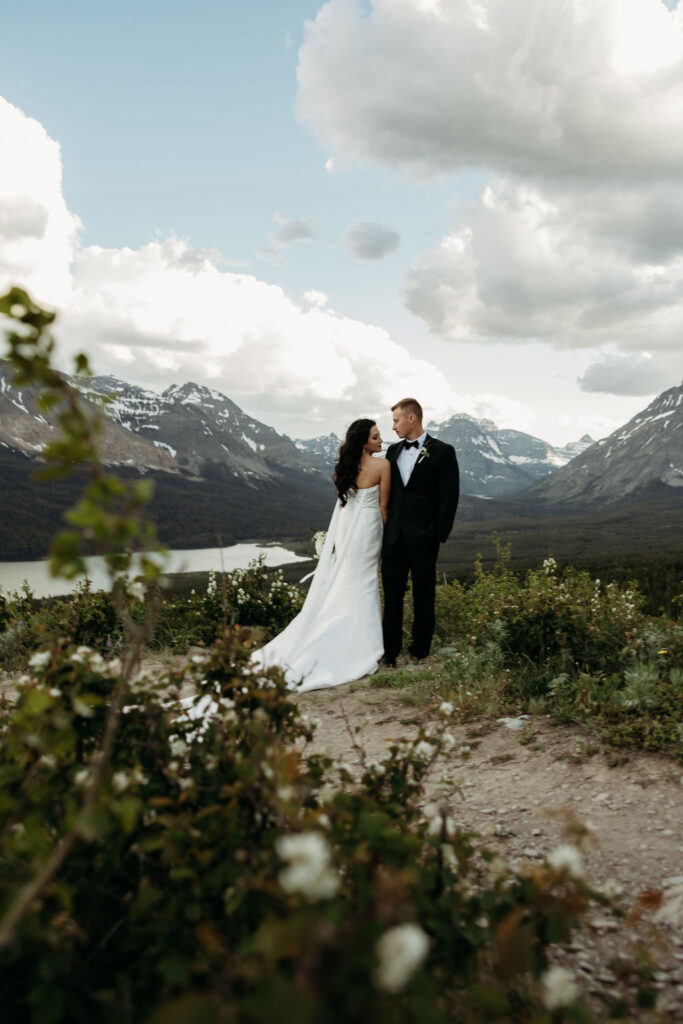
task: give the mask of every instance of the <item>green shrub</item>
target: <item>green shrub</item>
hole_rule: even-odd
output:
[[[538,980],[547,967],[547,945],[566,939],[579,916],[597,895],[563,861],[514,874],[454,823],[445,797],[424,816],[424,787],[431,765],[450,737],[445,725],[410,742],[395,742],[382,763],[363,762],[359,773],[304,750],[311,733],[278,670],[256,671],[251,668],[249,638],[232,630],[209,654],[158,682],[139,674],[126,689],[119,662],[106,662],[96,651],[59,644],[32,657],[32,676],[23,680],[16,708],[3,724],[0,751],[0,993],[4,1014],[16,1024],[135,1020],[269,1022],[282,1019],[317,1022],[475,1021],[505,1017],[545,1021]],[[69,852],[36,899],[28,900],[8,939],[5,914],[61,843]],[[176,703],[181,686],[195,689],[188,709]],[[113,722],[117,727],[108,756],[101,756]]]
[[[282,630],[300,609],[303,603],[303,595],[299,588],[284,582],[282,570],[268,570],[262,556],[248,564],[248,568],[221,574],[210,573],[206,593],[196,593],[167,600],[160,609],[154,631],[149,641],[150,647],[166,647],[183,652],[193,645],[210,646],[229,624],[261,627],[269,638]]]

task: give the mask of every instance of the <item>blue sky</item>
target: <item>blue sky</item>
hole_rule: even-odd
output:
[[[539,149],[535,129],[526,141],[523,93],[505,121],[506,82],[497,78],[501,51],[512,65],[521,44],[500,0],[385,0],[357,5],[350,0],[266,2],[53,2],[25,0],[2,13],[6,45],[0,69],[0,95],[61,147],[63,200],[82,225],[72,253],[77,300],[63,312],[73,338],[88,336],[87,302],[98,288],[123,306],[147,302],[132,291],[139,268],[129,251],[168,261],[144,248],[174,237],[194,255],[206,252],[206,281],[220,273],[227,289],[241,273],[258,282],[264,303],[275,285],[296,305],[310,292],[325,294],[320,360],[343,355],[356,368],[345,379],[344,400],[332,401],[329,375],[317,391],[300,383],[315,357],[314,339],[298,350],[296,325],[281,345],[300,367],[275,397],[247,371],[248,313],[240,309],[241,355],[224,362],[210,327],[188,326],[181,308],[175,315],[212,355],[185,362],[178,355],[151,372],[138,334],[149,329],[157,346],[165,326],[131,314],[131,347],[106,341],[92,341],[96,368],[161,388],[181,376],[202,377],[278,428],[304,436],[342,427],[355,412],[378,415],[384,402],[414,381],[436,416],[464,410],[557,441],[607,432],[644,406],[657,391],[676,382],[676,354],[665,330],[653,348],[647,317],[633,330],[613,315],[642,284],[645,264],[622,255],[641,244],[640,229],[595,228],[607,192],[617,208],[636,192],[649,211],[655,200],[600,151],[599,127],[559,154]],[[653,71],[681,67],[666,48],[681,32],[658,0],[633,0],[645,25],[653,25]],[[348,244],[346,234],[353,221],[391,229],[399,238],[380,258],[362,258]],[[621,261],[589,295],[584,276],[600,278],[572,254],[593,252],[604,246],[603,267],[617,252]],[[468,31],[496,40],[488,65],[467,67]],[[624,166],[636,161],[646,114],[636,112],[624,133]],[[624,91],[633,87],[633,40],[643,39],[642,24],[633,24],[620,55]],[[567,173],[567,161],[598,155],[599,178]],[[592,220],[580,238],[567,236],[587,193]],[[115,298],[104,275],[128,263],[130,277]],[[664,221],[682,205],[674,188],[655,208]],[[530,0],[520,0],[517,21],[529,16],[527,40],[537,31]],[[568,6],[549,0],[549,39]],[[273,298],[272,323],[253,331],[274,335],[285,312]],[[302,232],[312,237],[277,247],[272,232]],[[620,16],[617,0],[606,0],[606,39]],[[678,302],[677,253],[663,267]],[[550,252],[527,261],[529,233]],[[661,153],[662,181],[681,154]],[[449,135],[459,116],[466,126],[455,147]],[[539,268],[553,264],[553,279],[538,286]],[[364,377],[363,346],[368,348],[367,376],[382,379],[374,389]],[[572,89],[560,62],[556,90]],[[100,267],[99,247],[117,255]],[[384,368],[392,360],[404,367],[392,377]],[[338,320],[348,321],[344,341],[338,339]],[[440,52],[442,37],[452,46],[452,58]],[[609,329],[584,328],[608,317]],[[656,186],[661,168],[647,169]],[[262,340],[251,358],[264,359]],[[663,310],[675,314],[669,292]],[[485,103],[498,90],[497,109]],[[466,96],[480,77],[484,88]]]

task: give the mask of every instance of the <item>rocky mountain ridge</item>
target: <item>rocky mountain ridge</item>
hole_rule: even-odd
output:
[[[532,435],[512,429],[500,429],[491,420],[480,420],[466,414],[457,414],[446,421],[429,425],[428,430],[434,436],[453,445],[457,452],[461,473],[461,489],[466,493],[481,497],[494,498],[524,490],[538,480],[555,472],[577,455],[595,442],[587,434],[579,440],[563,447],[554,446]]]
[[[91,405],[105,403],[101,450],[104,464],[132,466],[143,472],[153,469],[196,476],[219,473],[248,480],[267,480],[275,478],[284,470],[298,470],[305,473],[316,473],[316,468],[289,438],[244,413],[235,403],[218,391],[191,383],[171,386],[159,394],[109,376],[71,382]],[[18,389],[11,386],[8,367],[0,362],[0,444],[36,458],[54,434],[54,424],[38,410],[36,389]]]
[[[561,502],[586,505],[606,505],[634,497],[656,488],[683,495],[683,383],[662,392],[641,412],[606,438],[595,443],[552,476],[538,483],[527,492],[526,497],[546,503]]]
[[[499,428],[490,420],[478,419],[466,414],[457,414],[442,423],[430,423],[427,429],[431,435],[452,444],[457,452],[461,476],[461,489],[463,493],[486,498],[498,498],[524,489],[564,465],[595,442],[587,434],[579,440],[563,447],[554,446],[538,438],[520,431]],[[341,440],[334,434],[295,442],[298,449],[306,453],[320,471],[331,475]]]

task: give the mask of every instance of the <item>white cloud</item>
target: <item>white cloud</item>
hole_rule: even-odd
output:
[[[683,369],[683,362],[678,353],[668,354],[646,352],[642,353],[624,354],[618,353],[606,354],[589,366],[579,379],[579,384],[583,391],[628,396],[645,396],[662,391],[680,382]]]
[[[458,396],[443,373],[425,360],[415,359],[382,328],[340,315],[327,307],[327,296],[316,290],[307,291],[298,304],[282,290],[245,273],[221,269],[219,253],[194,248],[185,240],[172,237],[133,249],[78,248],[78,218],[69,212],[63,197],[59,145],[49,138],[40,124],[0,100],[0,136],[3,152],[13,156],[0,164],[0,272],[5,286],[16,283],[28,286],[40,300],[56,308],[59,314],[55,329],[62,367],[70,368],[69,355],[85,349],[97,373],[116,373],[125,379],[159,388],[191,379],[212,384],[281,428],[292,422],[305,431],[319,422],[325,429],[338,429],[361,413],[388,416],[388,408],[406,392],[419,393],[434,418],[443,418],[463,407],[470,412],[474,400]],[[296,221],[279,215],[279,242],[284,245],[313,235],[316,224],[307,218]]]
[[[328,301],[328,296],[324,293],[320,291],[312,289],[305,292],[303,296],[303,299],[307,304],[321,308],[327,305]]]
[[[62,193],[62,165],[59,145],[48,136],[43,126],[0,96],[0,245],[0,294],[13,284],[29,287],[38,300],[48,304],[61,303],[68,297],[71,285],[70,265],[81,223],[68,209]]]
[[[499,180],[486,187],[479,202],[453,207],[459,226],[436,246],[416,257],[406,277],[406,306],[425,320],[431,330],[453,340],[482,339],[538,340],[562,347],[595,348],[611,344],[625,350],[679,351],[683,304],[683,257],[678,242],[683,194],[677,187],[669,193],[596,188],[542,187]],[[661,229],[661,235],[653,228],[653,219]]]
[[[458,0],[373,0],[369,11],[357,0],[329,0],[307,26],[298,66],[298,117],[314,132],[337,163],[350,160],[373,161],[422,174],[456,170],[468,166],[494,166],[499,172],[581,179],[609,175],[643,181],[652,173],[676,176],[683,166],[683,78],[680,71],[683,42],[681,19],[658,0],[516,0],[487,0],[481,3]]]
[[[284,266],[283,251],[296,243],[313,241],[320,234],[320,227],[317,221],[312,217],[291,218],[277,210],[273,215],[273,219],[277,226],[269,235],[267,245],[258,250],[258,256]]]
[[[287,246],[302,241],[310,241],[319,234],[319,225],[313,217],[291,218],[277,211],[272,217],[278,226],[271,234],[272,241],[279,246]]]
[[[604,388],[623,395],[636,386],[637,352],[653,354],[643,378],[654,389],[680,361],[680,324],[683,320],[683,49],[683,1],[672,7],[657,0],[516,0],[369,0],[329,0],[307,26],[298,66],[298,115],[319,139],[338,168],[354,161],[375,163],[422,177],[474,167],[491,177],[479,200],[453,202],[454,227],[440,242],[415,257],[405,279],[405,304],[436,334],[456,342],[535,341],[558,347],[598,351],[600,358],[581,379],[584,389]]]
[[[367,260],[378,260],[397,250],[400,244],[400,235],[392,228],[386,225],[375,222],[355,221],[349,225],[346,235],[346,244],[353,254],[359,258]]]
[[[380,417],[405,393],[419,393],[434,419],[442,419],[459,409],[490,415],[525,412],[519,405],[491,396],[473,397],[458,396],[443,373],[428,362],[414,358],[382,328],[346,317],[326,308],[327,296],[314,290],[304,296],[305,306],[295,302],[280,289],[249,275],[219,271],[207,257],[200,261],[188,258],[188,242],[175,238],[148,244],[139,249],[107,250],[92,246],[79,253],[75,262],[73,299],[59,320],[57,333],[69,351],[84,347],[93,353],[95,367],[141,383],[159,385],[191,379],[212,384],[269,421],[301,416],[302,407],[311,410],[314,418],[336,427],[364,412]]]

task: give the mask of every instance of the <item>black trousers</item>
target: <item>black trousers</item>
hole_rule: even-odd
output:
[[[384,543],[382,551],[382,577],[384,593],[383,630],[385,659],[394,660],[401,651],[403,628],[403,605],[409,573],[412,581],[414,617],[410,653],[419,658],[425,657],[429,654],[435,623],[434,613],[436,578],[436,564],[439,547],[439,541],[409,542],[401,535],[394,543]]]

